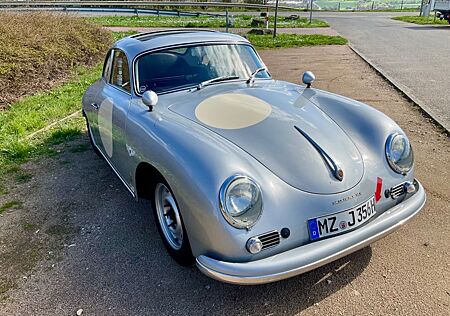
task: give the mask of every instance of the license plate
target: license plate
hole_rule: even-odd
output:
[[[376,214],[375,205],[375,198],[371,197],[369,200],[351,209],[341,212],[321,217],[310,219],[308,221],[310,240],[315,240],[335,235],[351,230],[363,224]]]

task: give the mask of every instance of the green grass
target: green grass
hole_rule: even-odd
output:
[[[82,96],[87,87],[100,77],[101,65],[91,68],[83,67],[78,70],[71,81],[49,92],[40,93],[22,100],[13,104],[6,110],[0,112],[0,178],[6,174],[15,174],[16,182],[26,182],[30,176],[20,171],[18,165],[32,158],[44,155],[51,155],[55,153],[53,146],[80,136],[85,123],[81,116],[64,122],[49,130],[41,133],[30,139],[27,136],[80,109]]]
[[[250,35],[250,34],[246,36],[250,42],[258,49],[278,48],[299,47],[305,46],[326,45],[344,45],[348,42],[346,39],[340,36],[332,36],[315,34],[313,35],[287,34],[278,34],[274,39],[272,35]]]
[[[55,154],[54,146],[74,139],[81,135],[84,127],[84,120],[81,115],[57,125],[53,128],[40,133],[29,139],[26,137],[33,133],[81,109],[81,98],[87,87],[99,78],[101,74],[102,62],[93,67],[79,67],[72,75],[72,80],[48,92],[42,92],[30,97],[26,97],[19,101],[14,103],[8,108],[0,111],[0,183],[2,183],[2,177],[8,174],[12,174],[17,182],[22,183],[30,180],[30,175],[21,170],[20,164],[36,157]],[[134,32],[115,32],[112,37],[117,40]],[[2,185],[0,189],[0,194],[5,193],[7,189]],[[80,147],[75,149],[74,152],[84,150]]]
[[[23,203],[19,201],[14,200],[6,202],[0,206],[0,214],[7,210],[13,209],[17,209],[21,207]]]
[[[200,28],[204,27],[215,28],[226,28],[226,21],[224,17],[193,17],[143,16],[103,16],[101,17],[96,17],[88,18],[90,21],[104,26],[135,27],[189,27]],[[309,19],[305,18],[300,18],[296,20],[290,20],[285,17],[279,17],[277,24],[278,27],[283,28],[300,28],[323,27],[329,27],[328,23],[322,20],[314,19],[309,24]],[[231,18],[234,28],[251,28],[251,22],[253,17],[249,15],[238,15]],[[271,25],[273,26],[274,17],[272,15],[270,18]]]
[[[7,158],[20,162],[23,158],[31,153],[32,149],[29,141],[23,140],[26,136],[80,109],[81,98],[85,90],[89,85],[100,77],[101,65],[91,68],[82,67],[78,69],[73,80],[49,92],[39,93],[15,103],[8,110],[0,111],[0,158]],[[53,133],[55,143],[59,137],[66,137],[68,133],[73,135],[74,131],[69,129]]]
[[[29,181],[32,176],[21,169],[20,164],[37,157],[55,155],[54,146],[77,138],[82,134],[85,124],[81,114],[73,119],[63,122],[50,129],[29,138],[31,134],[81,109],[81,98],[87,87],[99,78],[101,73],[102,62],[93,67],[78,67],[69,82],[47,92],[42,92],[16,102],[6,109],[0,111],[0,195],[8,192],[4,184],[4,177],[11,174],[16,183],[23,183]],[[135,32],[115,32],[112,37],[116,40]],[[83,152],[84,147],[76,147],[71,152]]]
[[[435,19],[433,16],[428,17],[410,16],[399,16],[397,17],[393,17],[392,19],[400,21],[412,23],[422,25],[448,25],[450,24],[446,21],[448,20],[441,20],[438,18]]]

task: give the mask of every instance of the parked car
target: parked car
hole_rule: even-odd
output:
[[[450,0],[432,0],[431,2],[433,6],[433,10],[436,12],[436,16],[440,18],[440,20],[444,19],[448,21],[449,25],[450,23]]]
[[[104,158],[134,197],[151,200],[155,221],[164,244],[171,256],[182,265],[196,264],[201,271],[211,277],[228,283],[251,284],[273,282],[309,271],[364,247],[397,229],[420,211],[426,199],[423,187],[413,176],[413,152],[407,136],[393,120],[369,106],[351,99],[313,88],[314,75],[308,71],[303,76],[303,85],[274,80],[256,51],[246,39],[241,36],[211,31],[172,30],[133,35],[118,41],[107,54],[101,78],[87,89],[82,102],[89,135],[95,151]]]

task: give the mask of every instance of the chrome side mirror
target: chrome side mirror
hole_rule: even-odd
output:
[[[310,71],[305,71],[302,77],[302,81],[305,85],[306,83],[306,88],[310,88],[312,83],[315,79],[315,75]]]
[[[158,96],[155,92],[151,90],[146,90],[142,95],[142,100],[144,104],[148,106],[150,111],[152,111],[153,107],[158,103]]]

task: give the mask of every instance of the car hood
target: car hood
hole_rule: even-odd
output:
[[[302,191],[319,194],[331,194],[346,191],[358,184],[364,173],[363,161],[360,153],[351,139],[335,122],[315,105],[302,95],[302,89],[292,86],[273,83],[261,85],[250,88],[244,85],[228,84],[206,87],[199,91],[191,92],[180,101],[172,102],[170,110],[203,126],[227,139],[248,153],[285,182]],[[343,171],[343,178],[339,180],[333,168],[333,162]]]

